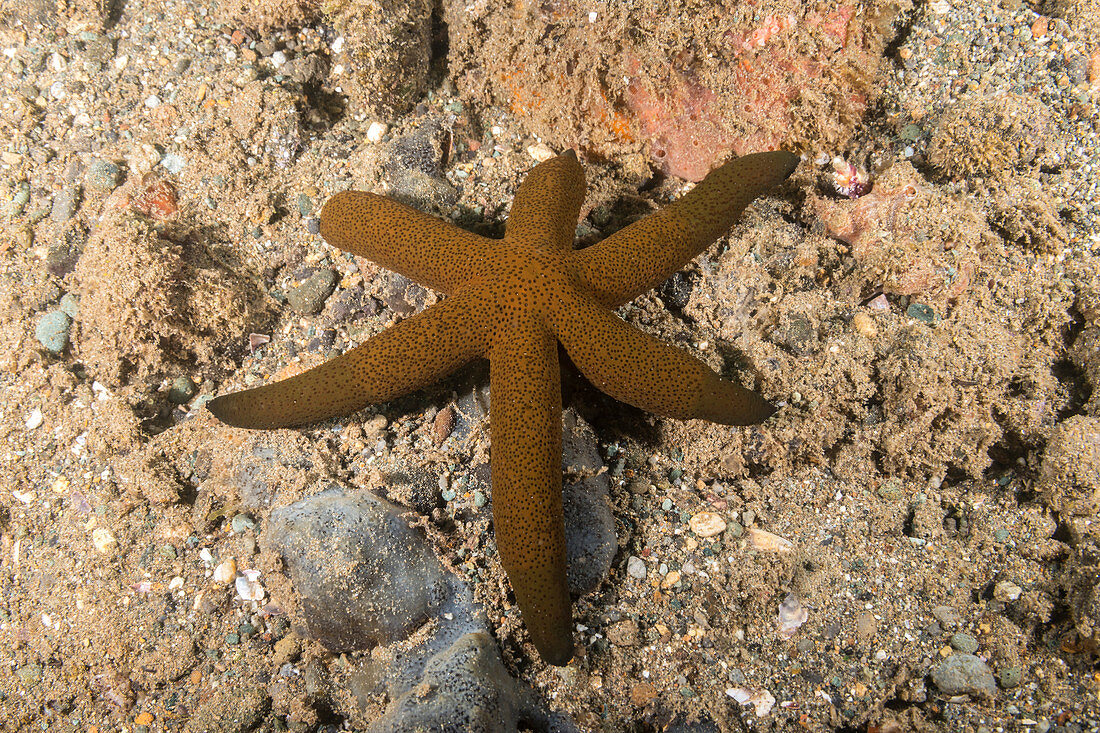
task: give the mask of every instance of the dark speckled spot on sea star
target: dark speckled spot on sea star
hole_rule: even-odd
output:
[[[621,320],[611,311],[665,280],[727,231],[751,201],[791,175],[799,157],[782,151],[749,155],[724,163],[678,201],[584,250],[573,250],[574,232],[585,190],[584,172],[572,150],[533,168],[517,192],[503,239],[483,238],[382,196],[352,190],[328,200],[321,214],[321,233],[328,242],[449,295],[446,299],[364,342],[357,348],[291,379],[213,399],[208,407],[221,420],[234,426],[267,429],[302,425],[354,412],[369,404],[385,402],[429,384],[479,356],[490,358],[491,468],[494,524],[500,556],[536,649],[548,663],[565,666],[573,656],[571,602],[566,581],[561,482],[561,403],[557,346],[559,341],[581,373],[607,394],[642,409],[680,419],[699,418],[730,425],[756,424],[771,415],[774,408],[758,395],[724,379],[688,353],[664,344]]]

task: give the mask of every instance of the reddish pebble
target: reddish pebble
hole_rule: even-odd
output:
[[[441,445],[452,432],[455,422],[454,408],[448,406],[438,412],[434,421],[434,442],[436,446]]]
[[[146,186],[141,192],[132,199],[131,204],[133,208],[154,219],[165,220],[174,217],[178,211],[176,192],[173,186],[165,181],[154,181]]]
[[[1032,34],[1036,38],[1040,38],[1047,35],[1049,28],[1049,19],[1045,16],[1039,16],[1034,22],[1031,27]]]

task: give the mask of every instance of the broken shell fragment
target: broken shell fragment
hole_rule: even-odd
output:
[[[247,569],[242,571],[237,577],[235,583],[236,590],[239,598],[246,601],[261,601],[265,595],[265,591],[262,585],[257,581],[260,576],[260,571],[252,569]]]
[[[750,543],[753,549],[769,552],[784,553],[791,552],[794,547],[793,543],[786,539],[774,534],[754,527],[749,529],[748,533]]]

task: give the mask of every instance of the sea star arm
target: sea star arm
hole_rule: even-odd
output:
[[[266,429],[303,425],[354,412],[369,404],[385,402],[430,384],[487,351],[486,327],[478,316],[473,294],[462,293],[451,297],[400,323],[375,335],[356,348],[296,376],[271,384],[218,397],[208,402],[208,408],[222,422],[239,427]]]
[[[451,294],[462,285],[481,274],[479,266],[485,260],[490,240],[459,228],[445,221],[385,197],[363,191],[345,191],[332,196],[322,209],[320,220],[320,232],[327,242],[343,250],[366,258],[440,292]]]
[[[733,382],[723,379],[704,363],[680,349],[667,345],[628,324],[613,313],[581,296],[563,300],[558,316],[552,320],[552,328],[574,364],[596,387],[619,400],[659,415],[681,419],[697,418],[728,425],[744,425],[762,422],[774,413],[774,408],[759,395]]]
[[[490,406],[492,500],[494,527],[499,554],[535,647],[548,663],[561,666],[567,664],[573,654],[570,598],[567,586],[561,479],[561,394],[556,339],[539,324],[529,323],[509,331],[509,337],[496,343],[490,357]]]
[[[581,289],[590,292],[603,305],[614,308],[655,287],[682,267],[728,230],[753,200],[787,178],[798,164],[799,157],[784,150],[747,155],[731,160],[712,171],[688,193],[674,203],[626,227],[595,245],[571,254],[569,263]]]
[[[567,150],[561,155],[539,164],[528,173],[516,192],[507,222],[505,237],[524,237],[547,241],[555,248],[561,250],[572,250],[579,213],[585,194],[585,176],[573,150]]]

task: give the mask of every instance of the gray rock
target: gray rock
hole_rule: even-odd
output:
[[[70,186],[63,189],[56,194],[53,200],[50,216],[52,220],[57,223],[63,223],[72,217],[78,207],[80,196],[80,190],[78,186]]]
[[[990,698],[995,696],[997,689],[993,674],[988,665],[979,658],[970,654],[953,654],[935,666],[931,672],[932,680],[943,693],[950,696],[964,694]]]
[[[448,648],[435,656],[427,663],[420,683],[396,696],[384,715],[366,729],[371,733],[403,733],[407,731],[462,731],[470,733],[503,733],[516,731],[520,722],[541,731],[563,732],[576,730],[571,722],[559,716],[548,713],[532,690],[510,677],[503,666],[492,638],[485,632],[472,632],[464,635]]]
[[[42,346],[54,354],[60,354],[67,346],[69,339],[69,333],[72,322],[71,316],[61,310],[52,310],[42,315],[38,320],[35,331],[35,337]]]
[[[618,546],[613,518],[608,503],[610,481],[607,472],[597,473],[604,465],[598,451],[596,436],[590,427],[572,410],[563,412],[563,468],[566,478],[563,482],[563,501],[567,562],[567,578],[571,592],[582,595],[591,592],[606,578]]]
[[[336,274],[332,269],[324,268],[313,273],[297,286],[290,289],[287,294],[287,298],[292,308],[296,311],[303,314],[316,314],[323,308],[325,301],[335,288],[336,280]]]
[[[970,634],[963,632],[958,632],[952,635],[950,642],[950,646],[956,650],[968,654],[973,654],[977,651],[979,644],[977,638]]]
[[[110,161],[97,159],[90,164],[86,176],[86,182],[89,188],[104,192],[113,190],[118,185],[120,177],[120,169],[118,165]]]
[[[79,317],[79,305],[80,301],[79,297],[71,293],[65,293],[60,300],[60,309],[75,320]]]
[[[932,614],[939,622],[943,628],[953,628],[959,625],[960,619],[958,612],[952,606],[938,606],[932,609]]]
[[[628,557],[626,569],[629,576],[639,580],[644,580],[647,575],[647,570],[644,560],[632,555]]]
[[[300,601],[308,634],[333,651],[349,651],[402,640],[439,611],[454,591],[452,577],[445,572],[419,531],[410,528],[395,505],[363,492],[350,492],[334,485],[324,492],[272,511],[262,543],[283,557]]]

